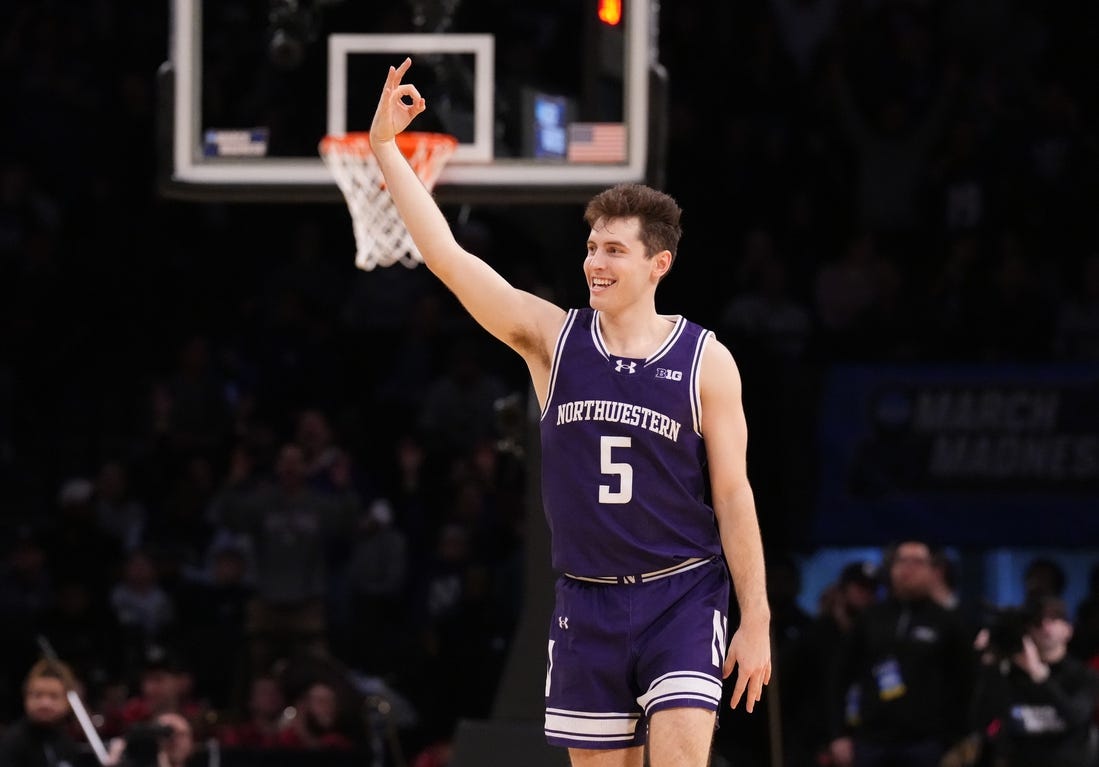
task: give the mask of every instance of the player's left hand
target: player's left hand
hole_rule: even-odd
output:
[[[737,669],[737,677],[730,700],[730,707],[735,709],[743,696],[747,712],[751,713],[756,703],[761,699],[763,687],[769,683],[772,669],[771,658],[771,646],[768,625],[765,623],[760,626],[751,626],[742,624],[732,636],[723,667],[723,677],[728,678],[732,673],[735,665]]]

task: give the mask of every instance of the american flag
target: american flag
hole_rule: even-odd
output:
[[[569,162],[620,163],[626,161],[626,129],[624,123],[573,123],[568,126],[568,141],[567,158]]]

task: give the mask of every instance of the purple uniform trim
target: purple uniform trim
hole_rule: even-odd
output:
[[[545,731],[548,743],[558,746],[601,749],[630,747],[646,742],[648,718],[655,712],[670,707],[696,707],[716,712],[722,693],[722,666],[725,654],[730,583],[723,559],[715,558],[664,578],[628,585],[603,585],[562,576],[556,584],[556,607],[551,622],[547,669]]]

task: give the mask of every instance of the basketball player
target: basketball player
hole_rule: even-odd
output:
[[[490,266],[458,245],[445,218],[393,140],[427,106],[414,85],[401,83],[412,62],[408,59],[389,72],[371,128],[371,143],[393,199],[428,268],[456,295],[475,321],[525,359],[541,410],[544,504],[551,532],[553,568],[560,573],[548,647],[545,732],[549,743],[568,748],[573,767],[642,767],[646,743],[651,767],[707,766],[723,679],[738,669],[730,704],[752,711],[771,675],[769,611],[764,585],[764,562],[753,493],[746,474],[746,428],[738,369],[729,351],[707,331],[680,316],[659,315],[655,308],[655,290],[672,265],[680,233],[680,210],[673,198],[642,185],[621,185],[598,194],[588,204],[584,218],[591,228],[583,267],[591,308],[566,310],[512,286]],[[729,642],[725,642],[731,572],[741,619]]]

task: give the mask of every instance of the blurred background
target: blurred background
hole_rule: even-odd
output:
[[[343,203],[188,202],[158,195],[156,74],[170,42],[167,3],[10,0],[0,8],[0,536],[0,721],[20,716],[20,684],[37,651],[33,637],[46,630],[79,672],[107,733],[147,716],[148,674],[170,668],[174,695],[189,700],[202,741],[241,746],[225,728],[248,718],[257,680],[277,671],[277,715],[323,706],[294,748],[351,748],[403,763],[445,764],[445,746],[458,719],[488,717],[522,607],[529,482],[527,373],[516,356],[483,333],[424,269],[355,270],[351,222]],[[950,552],[954,585],[974,622],[984,605],[1021,602],[1026,569],[1037,560],[1052,562],[1071,610],[1093,594],[1099,522],[1099,5],[1081,0],[1042,4],[1010,0],[676,0],[659,5],[659,58],[669,73],[665,187],[684,207],[682,248],[657,305],[714,329],[739,360],[750,432],[749,462],[766,548],[791,571],[787,597],[809,615],[849,562],[880,563],[883,546],[908,535],[931,540]],[[582,204],[444,205],[460,240],[518,285],[570,306],[584,303]],[[289,510],[287,527],[270,522],[269,509]]]

